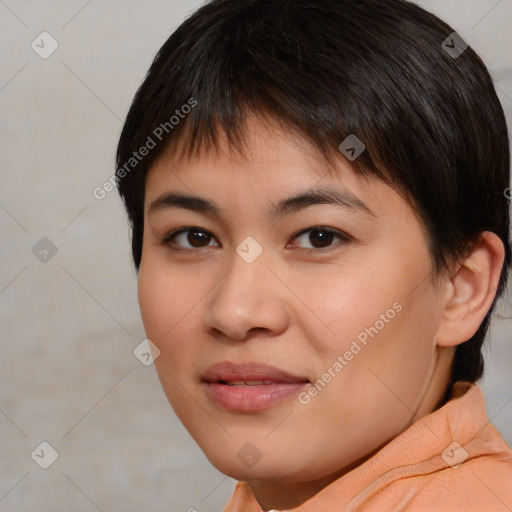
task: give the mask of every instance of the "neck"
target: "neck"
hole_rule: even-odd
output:
[[[313,497],[331,483],[360,465],[371,457],[387,443],[386,442],[361,458],[340,470],[320,479],[310,482],[284,482],[278,479],[260,480],[251,480],[248,483],[256,499],[264,511],[274,510],[278,512],[281,510],[292,509],[300,506]]]

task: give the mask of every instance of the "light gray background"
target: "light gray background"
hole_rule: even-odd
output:
[[[152,0],[147,2],[119,0],[0,0],[0,178],[1,265],[0,270],[1,359],[0,418],[0,512],[72,510],[76,512],[188,511],[192,506],[199,512],[221,511],[233,491],[234,483],[212,467],[178,421],[167,402],[152,366],[145,367],[132,352],[145,337],[136,298],[136,276],[132,267],[125,214],[116,190],[99,202],[91,193],[114,173],[114,154],[122,121],[156,51],[185,16],[201,2],[189,0]],[[481,54],[491,70],[510,123],[512,115],[512,0],[425,0],[418,3],[444,18]],[[492,344],[486,351],[488,375],[482,383],[489,415],[508,443],[512,445],[512,366],[511,319],[495,319],[491,331]],[[42,441],[48,441],[60,455],[48,469],[39,468],[30,455]],[[42,31],[48,31],[60,47],[47,59],[42,59],[30,46]],[[50,238],[58,252],[44,264],[31,250],[42,237]],[[511,317],[510,295],[500,311],[504,317]]]

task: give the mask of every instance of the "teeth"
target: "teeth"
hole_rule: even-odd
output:
[[[255,381],[235,381],[227,382],[227,385],[232,386],[255,386],[262,385],[273,384],[273,381],[253,380]]]

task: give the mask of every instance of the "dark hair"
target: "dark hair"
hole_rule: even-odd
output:
[[[148,170],[164,148],[171,148],[179,141],[184,142],[185,154],[191,155],[203,148],[218,148],[219,129],[227,136],[230,146],[242,152],[247,116],[262,115],[301,135],[316,147],[327,163],[344,157],[337,146],[353,133],[367,148],[352,164],[355,173],[379,177],[404,195],[415,209],[424,226],[436,274],[463,258],[481,231],[496,232],[505,245],[506,257],[494,303],[474,337],[457,347],[450,384],[458,380],[477,381],[483,374],[482,346],[494,305],[505,287],[511,256],[509,237],[509,202],[504,192],[509,185],[510,154],[506,120],[487,68],[470,46],[459,55],[447,51],[451,48],[464,48],[453,36],[453,28],[413,3],[402,0],[214,0],[201,7],[180,25],[158,52],[130,107],[118,146],[116,165],[117,186],[130,220],[134,266],[139,270],[143,233],[145,180]],[[150,148],[145,157],[134,160],[134,153],[143,147]]]

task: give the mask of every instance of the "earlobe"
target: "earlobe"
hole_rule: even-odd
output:
[[[437,345],[446,347],[458,345],[470,339],[475,333],[484,319],[494,300],[499,282],[505,255],[503,242],[495,233],[485,231],[479,236],[472,249],[456,273],[452,276],[448,285],[445,304],[437,336]]]

